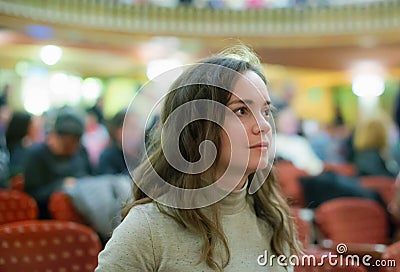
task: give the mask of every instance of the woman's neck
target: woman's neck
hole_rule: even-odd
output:
[[[229,174],[225,173],[219,174],[217,172],[217,180],[221,179],[222,177],[222,180],[218,182],[221,189],[226,190],[233,191],[241,190],[246,183],[248,179],[249,174],[245,173],[246,174]],[[238,184],[232,189],[232,186],[233,184]]]
[[[239,183],[234,189],[234,191],[236,191],[241,190],[246,183],[248,179],[248,175],[243,175],[243,176]]]

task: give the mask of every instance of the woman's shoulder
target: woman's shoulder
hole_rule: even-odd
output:
[[[124,220],[135,222],[139,222],[148,224],[151,228],[155,228],[159,225],[167,225],[176,224],[174,220],[169,216],[161,212],[155,203],[151,201],[151,203],[142,204],[132,207],[127,215]]]
[[[137,221],[138,219],[142,219],[146,220],[150,217],[154,217],[157,213],[159,213],[157,209],[155,204],[151,202],[151,203],[142,204],[134,206],[130,209],[124,220],[132,220]]]
[[[127,215],[119,225],[114,231],[110,241],[112,245],[114,243],[119,243],[128,245],[132,244],[132,241],[135,241],[134,244],[144,246],[150,246],[152,242],[153,227],[157,221],[153,219],[158,217],[156,215],[156,211],[154,203],[144,204],[135,206],[131,208]]]
[[[166,238],[168,240],[175,233],[183,234],[180,230],[181,226],[171,217],[161,212],[155,203],[149,203],[133,206],[121,224],[117,227],[116,232],[123,233],[127,239],[142,240],[142,242],[148,243],[149,242],[153,244],[153,247],[164,243]],[[141,237],[131,237],[133,236],[139,236]]]
[[[154,204],[150,203],[133,207],[122,222],[114,231],[112,236],[103,251],[99,254],[97,271],[155,271],[157,256],[160,256],[159,242],[154,240],[154,238],[151,224],[149,222],[149,213],[156,212],[153,209]]]

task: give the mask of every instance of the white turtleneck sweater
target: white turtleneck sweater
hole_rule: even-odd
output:
[[[145,271],[163,271],[167,272],[184,271],[214,271],[203,262],[198,264],[203,242],[201,237],[178,224],[170,217],[161,213],[154,203],[134,206],[124,220],[115,230],[111,238],[98,258],[98,266],[94,272]],[[287,271],[284,267],[278,265],[275,257],[273,265],[268,264],[264,266],[258,264],[258,257],[265,254],[266,249],[269,257],[272,253],[270,246],[272,230],[265,222],[256,217],[251,201],[251,197],[247,195],[246,186],[239,191],[234,191],[221,201],[221,218],[224,231],[228,241],[231,257],[229,264],[223,271],[249,271],[253,272],[260,271]]]

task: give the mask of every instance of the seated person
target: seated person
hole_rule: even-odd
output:
[[[6,135],[6,142],[10,157],[9,169],[10,171],[10,177],[17,175],[23,172],[23,168],[29,146],[33,143],[36,133],[36,129],[34,125],[34,121],[32,117],[29,113],[21,112],[15,112],[7,126]]]
[[[275,137],[276,151],[276,157],[280,159],[291,161],[296,167],[307,172],[310,175],[319,175],[323,170],[324,165],[321,159],[319,159],[306,138],[297,134],[299,127],[299,121],[294,111],[289,108],[279,111],[276,121],[276,128],[277,132]]]
[[[93,168],[97,167],[100,155],[103,150],[108,146],[110,139],[109,134],[105,126],[99,122],[98,115],[94,109],[91,108],[86,110],[85,127],[85,131],[82,137],[81,142],[88,152],[90,161]]]
[[[64,110],[59,112],[53,127],[47,136],[45,142],[34,145],[28,150],[28,152],[24,174],[25,178],[25,189],[27,193],[34,197],[38,204],[39,208],[39,218],[44,219],[49,218],[47,206],[50,195],[55,191],[60,190],[63,185],[65,177],[83,177],[91,174],[91,170],[87,152],[82,146],[80,142],[81,137],[84,131],[84,123],[80,116],[76,113],[70,110]]]
[[[377,118],[373,118],[359,123],[355,129],[353,141],[354,141],[354,162],[357,168],[359,176],[378,175],[390,176],[394,177],[395,173],[388,168],[389,159],[386,155],[388,144],[388,130],[384,123],[384,121]]]
[[[98,166],[96,173],[100,175],[107,174],[124,174],[129,175],[129,173],[125,159],[129,157],[130,168],[131,170],[137,166],[139,162],[141,153],[141,147],[143,136],[141,135],[140,122],[139,116],[134,113],[127,114],[126,109],[120,111],[111,119],[108,127],[112,140],[112,144],[101,153]],[[123,134],[124,136],[124,151],[122,147]]]

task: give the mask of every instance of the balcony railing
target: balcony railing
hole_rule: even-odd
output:
[[[308,35],[327,35],[358,34],[376,32],[387,32],[400,31],[400,0],[390,0],[361,4],[324,7],[320,6],[312,7],[300,7],[273,9],[258,9],[236,10],[222,9],[216,10],[179,6],[175,8],[168,8],[150,5],[132,5],[110,0],[0,0],[0,14],[25,18],[44,23],[83,27],[91,29],[106,30],[134,33],[139,33],[163,35],[215,36],[267,37],[273,36]]]

